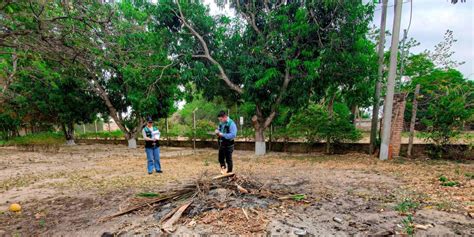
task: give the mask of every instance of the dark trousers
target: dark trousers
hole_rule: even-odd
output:
[[[219,148],[219,152],[218,156],[219,162],[221,167],[227,167],[227,172],[232,172],[233,168],[232,155],[234,149],[234,145],[230,146],[220,146]]]

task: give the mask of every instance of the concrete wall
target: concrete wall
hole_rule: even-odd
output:
[[[325,143],[315,143],[313,144],[301,142],[272,142],[271,144],[267,142],[266,146],[269,151],[276,152],[301,153],[325,153]],[[369,144],[361,143],[343,143],[341,144],[334,144],[334,150],[336,154],[359,153],[368,153],[369,148]],[[76,143],[97,144],[120,144],[127,145],[127,140],[115,140],[93,139],[77,139]],[[193,141],[171,140],[169,141],[161,141],[161,145],[175,147],[186,147],[193,148]],[[413,157],[427,157],[426,152],[429,148],[430,144],[413,144]],[[251,141],[235,141],[235,150],[242,150],[253,151],[255,148],[255,143]],[[217,141],[196,141],[196,148],[210,148],[217,149]],[[465,158],[474,160],[474,150],[468,151],[468,145],[452,145],[457,147],[458,149],[468,153]],[[408,144],[401,144],[400,152],[402,156],[406,155]],[[142,146],[144,145],[144,140],[139,140],[137,145]]]

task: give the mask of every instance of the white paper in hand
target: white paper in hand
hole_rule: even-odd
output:
[[[159,140],[160,138],[160,133],[157,129],[157,131],[153,131],[152,133],[155,140]]]

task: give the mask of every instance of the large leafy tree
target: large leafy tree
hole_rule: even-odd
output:
[[[296,110],[305,106],[312,95],[321,98],[329,84],[340,83],[331,76],[321,78],[319,74],[323,71],[322,60],[325,48],[339,49],[341,51],[358,43],[358,37],[352,37],[352,26],[368,23],[368,9],[358,1],[327,1],[306,3],[301,1],[230,1],[231,6],[236,10],[237,16],[234,20],[224,16],[212,17],[203,5],[195,3],[183,3],[177,2],[162,2],[161,11],[173,12],[175,16],[160,20],[178,37],[177,44],[172,46],[182,63],[188,68],[183,75],[192,77],[199,88],[209,97],[220,95],[230,100],[250,102],[255,105],[253,121],[255,133],[257,155],[265,153],[265,139],[264,132],[275,118],[282,106],[289,105]],[[342,75],[347,68],[338,67],[336,70]],[[351,56],[348,49],[346,56]],[[335,61],[327,60],[328,64]]]
[[[7,101],[6,106],[12,108],[16,108],[15,113],[21,119],[23,123],[33,125],[37,123],[46,123],[60,127],[63,131],[68,144],[74,144],[74,124],[89,123],[93,121],[98,113],[103,112],[103,105],[98,97],[87,89],[87,85],[81,80],[75,78],[82,73],[76,68],[64,68],[57,64],[45,61],[36,55],[31,55],[25,59],[20,61],[20,68],[17,79],[10,86],[10,92],[16,95]]]
[[[451,139],[460,133],[463,129],[464,123],[474,116],[474,84],[471,80],[466,80],[460,72],[454,69],[442,70],[436,69],[430,74],[415,78],[406,88],[412,92],[415,85],[420,84],[420,95],[417,99],[418,101],[418,109],[417,116],[426,130],[428,140],[434,143],[438,148],[435,155],[440,156],[446,152],[444,145],[451,143]],[[411,108],[411,103],[408,103],[407,107]]]
[[[113,118],[128,140],[130,147],[136,147],[136,137],[143,123],[145,116],[153,116],[157,118],[165,116],[174,109],[174,102],[179,94],[177,87],[179,81],[173,70],[174,66],[168,58],[166,37],[156,25],[149,13],[157,7],[146,2],[124,1],[117,4],[102,4],[97,1],[89,0],[87,1],[40,2],[19,1],[15,2],[8,2],[0,8],[5,17],[1,19],[3,28],[0,37],[0,44],[7,48],[20,49],[24,51],[33,51],[52,61],[59,63],[65,66],[72,65],[82,68],[81,74],[77,76],[75,80],[82,80],[89,88],[101,98],[107,109],[108,115]]]

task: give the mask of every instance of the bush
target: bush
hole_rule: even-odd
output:
[[[465,79],[460,72],[452,69],[447,70],[436,70],[429,74],[415,79],[411,83],[412,88],[417,84],[421,85],[418,110],[417,115],[420,119],[421,123],[426,127],[425,140],[429,141],[433,143],[429,153],[430,158],[453,158],[457,157],[461,154],[459,149],[448,145],[452,143],[452,139],[460,135],[464,128],[465,123],[471,121],[474,116],[474,108],[471,103],[474,99],[472,92],[474,89],[474,82]]]
[[[330,143],[338,143],[348,141],[356,141],[361,138],[361,134],[350,121],[350,112],[346,105],[339,103],[334,103],[334,112],[331,120],[326,106],[315,104],[311,105],[304,111],[294,115],[291,120],[288,126],[288,133],[293,137],[304,137],[309,142],[317,142],[323,140],[329,139]]]
[[[206,140],[210,139],[215,138],[215,136],[211,134],[217,127],[218,126],[214,123],[210,121],[206,120],[200,120],[196,121],[196,138],[202,140]],[[193,130],[191,129],[187,131],[186,132],[186,136],[191,139],[193,138]]]

